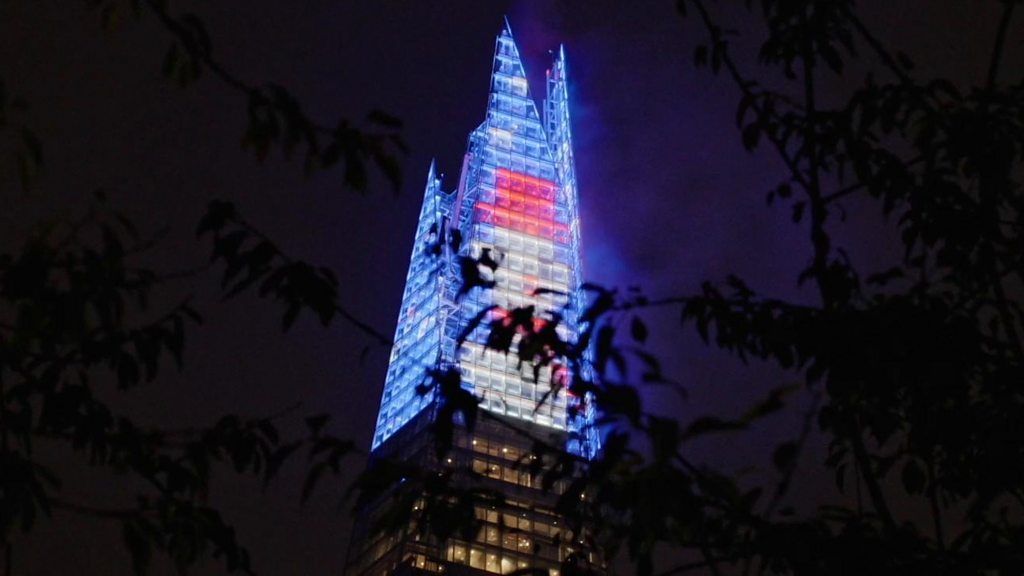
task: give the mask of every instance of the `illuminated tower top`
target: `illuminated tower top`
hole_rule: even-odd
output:
[[[533,98],[519,52],[507,22],[496,42],[486,119],[471,133],[456,191],[444,192],[431,164],[373,444],[377,448],[408,421],[436,403],[432,393],[418,395],[415,387],[425,379],[425,370],[435,365],[458,366],[464,385],[482,399],[481,408],[511,419],[523,420],[553,431],[565,431],[570,450],[589,457],[597,450],[597,439],[591,428],[592,410],[583,405],[580,417],[569,418],[568,405],[579,407],[583,400],[564,393],[548,396],[554,379],[569,379],[566,368],[540,371],[539,379],[530,366],[521,366],[516,357],[484,349],[485,328],[477,329],[461,347],[456,342],[470,320],[484,309],[493,308],[488,318],[499,319],[511,309],[534,305],[540,322],[557,321],[560,336],[572,341],[578,333],[581,297],[580,235],[564,49],[559,48],[547,73],[546,97],[541,115]],[[460,256],[480,257],[486,250],[498,263],[491,288],[476,287],[464,294],[457,262]],[[457,231],[462,241],[454,254],[446,240]]]

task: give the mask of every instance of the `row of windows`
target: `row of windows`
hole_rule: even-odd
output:
[[[529,247],[512,247],[498,243],[490,243],[482,238],[472,242],[470,254],[477,259],[482,255],[483,249],[490,249],[492,257],[498,259],[498,266],[493,276],[493,280],[509,279],[518,283],[519,289],[527,283],[540,284],[546,288],[567,291],[570,274],[568,264],[548,256],[542,255],[540,250],[534,250]],[[491,272],[486,266],[484,272]]]
[[[546,564],[550,566],[559,563],[572,553],[572,549],[564,546],[557,547],[551,546],[542,547],[539,554],[530,549],[532,545],[520,546],[517,539],[512,539],[512,548],[498,547],[490,543],[478,541],[472,544],[457,542],[447,545],[445,560],[494,573],[507,574],[514,571]],[[558,570],[551,567],[549,574],[557,576]],[[487,534],[485,528],[482,533]]]
[[[393,358],[389,369],[388,380],[400,378],[410,371],[415,372],[414,376],[421,377],[426,369],[433,364],[433,358],[436,351],[437,340],[433,338],[414,338],[410,335],[399,339],[394,348],[398,352],[393,352]],[[387,384],[385,388],[391,388]]]
[[[560,407],[557,402],[547,402],[539,406],[536,401],[507,397],[503,398],[497,395],[492,394],[487,396],[485,400],[481,402],[481,407],[490,411],[560,429],[565,428],[566,418],[563,402]]]
[[[534,384],[534,371],[532,366],[527,363],[520,363],[517,356],[504,354],[486,349],[483,345],[467,341],[459,352],[460,365],[467,378],[486,376],[491,378],[502,377],[506,387],[522,384]],[[541,369],[537,382],[544,384],[549,381],[550,370]],[[489,370],[481,374],[480,370]]]
[[[499,518],[489,519],[479,532],[473,543],[452,542],[447,545],[445,559],[449,561],[496,573],[506,574],[514,570],[540,565],[554,565],[564,560],[574,552],[573,548],[565,544],[554,546],[550,539],[561,532],[558,528],[539,521],[522,523],[523,518],[517,518],[507,513],[499,515],[495,512],[488,511]]]
[[[482,164],[516,171],[547,180],[556,181],[555,166],[551,159],[547,133],[538,120],[516,112],[509,103],[499,103],[497,98],[510,99],[507,95],[491,94],[492,104],[488,108],[484,125],[487,129],[474,132],[475,139],[469,144]],[[529,170],[517,170],[507,162],[513,158],[519,158],[529,164]],[[500,139],[504,139],[503,146],[494,146]],[[520,99],[524,104],[528,106],[528,100]],[[512,146],[513,142],[519,143],[516,147]]]
[[[567,226],[560,223],[494,206],[489,204],[477,203],[474,212],[474,221],[518,231],[523,233],[548,239],[565,245],[569,244],[569,230]]]
[[[481,163],[487,165],[505,167],[517,172],[548,179],[555,178],[554,168],[552,163],[534,156],[530,156],[510,150],[501,150],[487,145],[473,149],[474,154],[478,157]],[[509,122],[510,128],[513,123]]]
[[[407,394],[408,398],[402,400],[408,400],[401,404],[401,408],[390,411],[386,419],[382,416],[375,433],[373,447],[375,448],[399,429],[415,415],[426,406],[430,399],[429,395],[420,397],[418,394]]]
[[[496,91],[491,93],[491,103],[488,111],[492,113],[499,111],[519,118],[526,125],[530,126],[534,125],[538,117],[533,102],[528,98],[505,91]],[[511,144],[516,151],[534,156],[541,156],[540,147],[535,144],[536,148],[525,148],[527,138],[517,138],[519,139],[498,140],[497,145],[507,148]],[[529,138],[530,141],[536,141],[535,138]],[[533,136],[529,132],[527,136]],[[492,144],[496,143],[492,139]]]
[[[498,69],[493,76],[493,87],[495,91],[512,93],[523,97],[527,96],[528,90],[528,83],[525,77],[506,73]]]
[[[526,290],[515,290],[510,287],[497,288],[492,291],[491,298],[487,305],[494,304],[507,311],[534,305],[535,309],[534,317],[541,319],[550,319],[550,313],[562,310],[564,297],[557,294],[547,295],[541,297],[529,296]],[[558,332],[565,340],[566,335],[560,328]]]
[[[403,563],[421,570],[433,573],[439,573],[443,571],[443,567],[442,564],[429,558],[423,554],[414,554],[410,553],[403,559]]]
[[[499,364],[478,362],[471,359],[461,364],[464,379],[472,382],[478,387],[489,390],[495,390],[512,394],[532,398],[536,396],[534,389],[539,387],[542,394],[549,386],[551,370],[543,367],[537,374],[536,382],[534,378],[533,368],[524,363],[524,369],[521,370]],[[510,368],[516,371],[510,372]]]
[[[518,52],[515,43],[511,36],[504,33],[498,37],[497,44],[497,55],[514,58],[518,58]]]
[[[562,308],[567,299],[569,291],[568,281],[542,280],[534,276],[529,276],[521,272],[507,271],[501,274],[495,274],[494,279],[497,285],[493,290],[493,303],[506,309],[510,309],[534,305],[537,317],[548,311],[556,311]]]
[[[421,270],[417,270],[408,277],[406,281],[406,287],[404,293],[404,298],[410,298],[419,295],[421,299],[423,294],[431,293],[432,286],[437,282],[434,273],[437,267],[435,263],[429,263],[429,270],[427,265],[423,265]],[[417,259],[421,262],[427,259],[422,257]]]
[[[557,206],[560,214],[562,208],[558,193],[560,188],[555,181],[527,174],[514,172],[504,167],[484,163],[476,173],[476,180],[479,190],[480,197],[492,202],[496,196],[515,197],[523,201],[533,201]]]
[[[503,574],[508,574],[517,570],[529,568],[530,564],[528,559],[512,554],[504,554],[497,551],[487,551],[482,547],[459,544],[450,544],[447,550],[445,559],[450,562],[466,565],[489,572]],[[553,572],[557,574],[557,570]]]
[[[545,238],[527,234],[505,227],[482,224],[477,227],[477,239],[481,245],[491,246],[504,251],[513,250],[535,255],[541,259],[555,264],[568,265],[570,260],[568,247]],[[473,248],[478,251],[479,246]],[[476,252],[475,257],[480,255]]]
[[[496,54],[495,63],[497,70],[510,75],[522,71],[522,66],[516,49],[510,38],[505,43],[505,38],[499,38],[498,50]]]
[[[542,201],[533,201],[528,197],[521,195],[512,194],[499,189],[492,200],[487,200],[481,197],[481,200],[491,202],[498,207],[507,209],[539,218],[555,221],[565,221],[564,214],[558,214],[553,204]]]
[[[461,354],[464,359],[460,364],[464,379],[470,382],[480,390],[496,391],[503,394],[524,398],[528,400],[539,400],[550,388],[552,366],[540,366],[539,370],[535,370],[533,365],[524,362],[522,367],[511,366],[503,367],[499,364],[485,362],[483,358],[474,358],[470,352]],[[466,348],[471,350],[482,346],[471,342]],[[518,361],[516,357],[510,357],[513,362]]]
[[[486,438],[473,438],[469,444],[460,441],[458,444],[460,447],[467,448],[478,454],[492,456],[504,459],[513,462],[518,461],[521,456],[528,455],[530,451],[521,449],[504,441],[490,441]]]
[[[516,514],[514,509],[501,511],[478,508],[475,511],[475,517],[485,523],[484,528],[480,531],[486,536],[484,529],[488,526],[499,528],[505,532],[522,533],[528,537],[541,538],[546,542],[550,542],[557,536],[562,539],[562,528],[556,518],[552,516],[532,514],[525,511]],[[476,540],[480,541],[482,537],[478,535]]]
[[[520,486],[529,487],[533,487],[537,479],[533,478],[527,470],[517,468],[479,459],[474,459],[472,465],[472,471],[487,477]],[[512,526],[517,525],[514,521]]]
[[[546,133],[537,118],[530,114],[531,103],[526,99],[516,98],[507,94],[492,93],[490,105],[487,111],[486,121],[488,138],[483,143],[492,151],[506,154],[514,154],[525,158],[538,159],[545,158],[549,153]],[[494,132],[499,130],[505,133]]]
[[[499,510],[476,507],[475,516],[482,524],[472,543],[451,540],[445,547],[445,560],[491,571],[504,573],[516,569],[546,564],[551,565],[560,562],[573,552],[573,548],[564,543],[557,546],[553,544],[555,537],[563,541],[564,535],[557,519],[531,511],[511,509]],[[367,566],[381,559],[403,539],[403,534],[385,532],[369,545],[360,559],[360,565]],[[412,563],[420,568],[428,568],[429,557],[421,556]],[[414,541],[421,541],[413,526],[404,531],[404,537],[409,537]],[[415,554],[411,552],[405,556],[406,561]],[[492,564],[487,564],[489,554],[492,560]]]
[[[537,277],[538,279],[564,283],[568,281],[568,268],[563,265],[557,265],[540,259],[535,255],[525,250],[521,252],[514,249],[509,251],[508,260],[508,269],[514,272],[519,272]]]
[[[506,102],[499,102],[497,98],[513,99],[511,95],[492,92],[490,104],[486,113],[485,125],[489,128],[497,128],[513,133],[515,138],[537,146],[529,157],[547,160],[550,156],[550,150],[547,133],[539,118],[531,115],[530,100],[525,98],[519,99],[525,107],[518,107]],[[518,154],[526,155],[523,151]]]
[[[523,195],[528,199],[543,200],[549,203],[553,203],[557,197],[559,186],[556,181],[516,173],[503,168],[498,168],[493,171],[495,187],[507,193]]]
[[[399,339],[394,348],[383,395],[374,438],[374,448],[423,408],[429,400],[429,396],[420,396],[414,388],[423,380],[426,368],[433,364],[437,351],[438,340],[434,338],[413,338],[411,333]],[[421,326],[430,326],[436,321],[432,318],[418,324]],[[407,342],[411,343],[407,346],[402,346]]]

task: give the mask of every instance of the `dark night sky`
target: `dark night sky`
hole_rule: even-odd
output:
[[[239,148],[245,102],[209,77],[182,91],[160,77],[160,63],[169,39],[150,18],[105,35],[80,3],[39,0],[0,4],[0,75],[33,105],[30,120],[45,142],[46,170],[38,190],[26,196],[5,182],[0,237],[6,248],[41,217],[79,210],[91,189],[102,188],[145,229],[170,226],[167,239],[151,260],[169,269],[188,268],[205,259],[208,247],[194,240],[191,233],[209,198],[228,198],[290,254],[335,268],[342,281],[341,302],[387,334],[394,327],[427,165],[434,155],[453,189],[468,133],[483,119],[494,39],[507,13],[539,98],[549,50],[565,42],[569,58],[587,279],[609,285],[639,284],[652,296],[682,294],[733,271],[767,294],[803,298],[794,280],[808,252],[803,230],[790,224],[787,209],[766,209],[763,192],[783,174],[768,150],[747,154],[733,126],[736,93],[727,81],[693,69],[691,54],[701,31],[677,17],[670,2],[542,2],[257,1],[221,3],[182,2],[176,7],[195,10],[209,25],[217,58],[250,82],[275,81],[290,87],[313,116],[327,121],[379,107],[404,119],[411,153],[403,164],[406,184],[397,196],[381,181],[365,196],[342,190],[336,171],[303,178],[298,164],[272,156],[262,167]],[[370,341],[341,322],[325,330],[308,318],[282,337],[279,309],[246,297],[218,306],[214,276],[173,287],[167,302],[193,291],[207,306],[207,327],[188,341],[186,369],[121,402],[145,421],[178,427],[204,423],[226,410],[265,415],[298,401],[305,412],[328,411],[335,417],[334,431],[368,447],[384,374],[387,351],[377,348],[361,363],[360,351]],[[340,574],[350,519],[334,506],[342,486],[299,509],[297,471],[290,469],[268,493],[224,473],[217,489],[263,574]],[[984,69],[995,19],[975,1],[865,2],[866,18],[920,63],[922,73],[940,72],[976,82]],[[733,411],[787,377],[762,366],[742,367],[678,329],[673,318],[655,321],[654,346],[691,393],[686,403],[653,391],[648,398],[687,418],[710,411]],[[18,574],[125,573],[128,565],[116,531],[60,515],[16,548]],[[743,441],[704,446],[704,456],[724,464],[744,462],[775,440],[797,432],[796,409]],[[889,252],[884,225],[856,226],[837,231],[859,262],[882,262]],[[115,504],[131,495],[111,492],[108,476],[88,471],[65,488],[69,498],[93,496]],[[1020,69],[1021,24],[1012,29],[1007,74]],[[739,28],[750,24],[741,9],[734,12]],[[853,220],[867,211],[848,205]],[[803,495],[821,488],[807,480]]]

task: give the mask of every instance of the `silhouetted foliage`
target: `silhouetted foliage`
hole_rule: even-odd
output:
[[[308,416],[308,434],[284,438],[278,426],[295,408],[259,418],[228,413],[207,425],[182,430],[151,426],[118,409],[109,392],[126,393],[149,386],[172,365],[181,370],[190,334],[202,327],[202,316],[188,296],[169,309],[151,303],[167,301],[175,279],[201,276],[214,264],[224,264],[221,286],[225,300],[248,290],[284,305],[282,325],[286,331],[304,309],[326,326],[340,316],[383,346],[391,341],[338,305],[338,280],[330,270],[288,257],[226,201],[212,201],[198,226],[197,235],[212,238],[211,264],[184,271],[168,271],[141,265],[163,234],[145,234],[97,192],[87,213],[76,219],[59,218],[39,224],[21,248],[0,250],[0,544],[3,574],[12,573],[12,532],[33,530],[39,518],[55,509],[119,523],[136,574],[146,574],[156,553],[164,555],[182,572],[211,558],[220,560],[228,572],[253,573],[249,553],[209,496],[214,472],[222,468],[267,484],[276,477],[284,462],[305,451],[308,474],[301,498],[306,499],[325,471],[340,472],[343,460],[355,451],[353,444],[326,432],[327,416]],[[105,28],[114,29],[125,18],[155,17],[173,40],[162,67],[165,76],[185,86],[207,73],[244,96],[250,120],[242,141],[261,160],[276,147],[287,157],[297,149],[304,153],[306,169],[339,167],[345,188],[364,192],[372,165],[396,188],[401,185],[398,158],[404,151],[397,119],[377,110],[368,114],[364,128],[344,118],[328,129],[306,116],[297,100],[280,85],[248,86],[213,57],[212,44],[201,19],[191,14],[175,16],[161,0],[85,0],[98,13]],[[133,497],[131,506],[120,508],[64,498],[53,460],[73,452],[84,466],[107,468]],[[16,174],[22,188],[29,189],[41,171],[44,145],[21,119],[27,104],[0,82],[0,134],[13,137]],[[54,444],[69,451],[53,453]]]

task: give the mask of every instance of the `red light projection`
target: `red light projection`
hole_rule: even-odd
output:
[[[551,377],[553,388],[562,388],[570,396],[577,399],[577,396],[571,389],[571,375],[567,366],[557,362],[553,362],[551,367],[552,373]]]
[[[555,182],[500,168],[496,172],[495,196],[493,203],[478,201],[475,206],[477,221],[487,223],[565,244],[569,244],[569,231],[566,225],[556,220],[555,202],[558,186]]]

